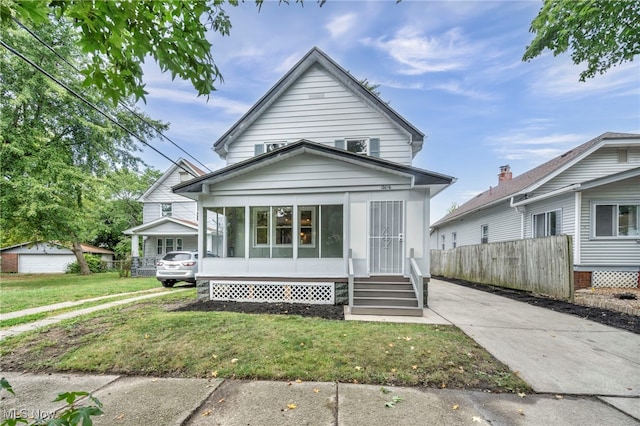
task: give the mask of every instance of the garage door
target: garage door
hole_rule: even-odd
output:
[[[18,264],[18,271],[21,273],[64,273],[67,265],[75,261],[75,256],[66,254],[56,255],[50,254],[46,255],[42,254],[27,255],[23,254],[19,255]]]

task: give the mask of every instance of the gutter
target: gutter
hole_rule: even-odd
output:
[[[553,191],[549,192],[533,198],[525,199],[514,203],[515,196],[512,196],[510,202],[510,206],[515,208],[526,205],[532,202],[535,202],[554,197],[565,193],[579,190],[581,188],[581,184],[573,184],[566,187]]]

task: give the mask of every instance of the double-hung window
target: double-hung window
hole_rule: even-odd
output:
[[[592,213],[592,222],[593,236],[597,238],[602,237],[636,238],[640,237],[640,203],[611,203],[603,202],[603,203],[594,203]]]
[[[538,238],[561,234],[561,209],[532,215],[533,231],[533,237]]]
[[[483,244],[488,243],[489,233],[489,226],[488,224],[486,225],[482,225],[481,228],[481,243]]]
[[[456,248],[457,246],[457,234],[458,233],[454,232],[452,234],[452,248]]]

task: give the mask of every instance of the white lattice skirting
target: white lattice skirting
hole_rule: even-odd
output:
[[[638,272],[605,271],[594,271],[592,274],[592,287],[625,288],[638,288]]]
[[[333,282],[294,283],[288,282],[273,282],[257,281],[253,282],[243,281],[210,281],[210,299],[218,301],[261,302],[280,302],[314,304],[334,304],[335,296],[335,287]]]

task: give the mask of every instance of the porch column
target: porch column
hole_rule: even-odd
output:
[[[425,269],[422,272],[425,277],[431,277],[430,270],[430,237],[429,233],[430,225],[430,190],[426,189],[424,194],[423,213],[424,222],[423,245],[423,260],[422,264]]]
[[[131,253],[132,257],[139,257],[139,236],[136,234],[132,234],[131,237]]]
[[[202,197],[201,195],[197,204],[199,221],[198,222],[198,255],[199,259],[203,259],[206,257],[207,245],[207,209],[203,207]],[[198,272],[201,273],[202,271],[202,266],[204,262],[200,261],[198,264]]]

